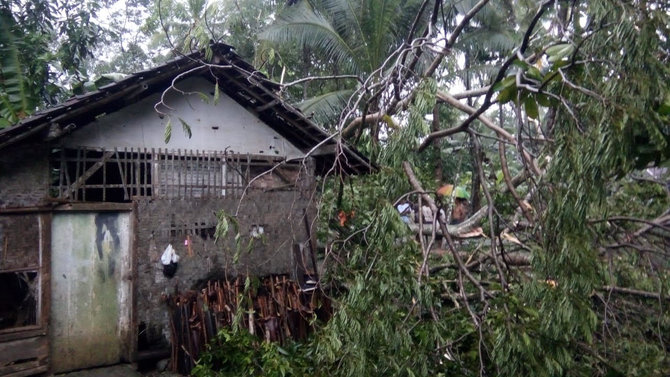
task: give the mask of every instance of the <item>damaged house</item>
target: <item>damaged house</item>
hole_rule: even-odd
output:
[[[0,344],[0,376],[20,376],[46,372],[60,372],[140,359],[169,342],[169,320],[163,297],[180,289],[190,289],[212,278],[285,274],[297,279],[315,266],[305,262],[312,251],[315,210],[312,205],[316,176],[331,171],[340,174],[363,174],[371,168],[365,156],[338,142],[278,96],[279,86],[269,81],[224,44],[213,45],[213,57],[204,65],[205,53],[195,53],[129,77],[35,114],[0,132]],[[214,242],[218,216],[234,220],[239,239],[231,235]],[[160,257],[170,244],[180,258],[175,270],[165,272]]]

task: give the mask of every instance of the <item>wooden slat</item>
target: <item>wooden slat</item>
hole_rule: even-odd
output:
[[[70,175],[68,170],[66,167],[65,172],[65,180],[66,186],[64,188],[65,191],[65,188],[70,186],[71,182]]]
[[[175,155],[174,151],[171,151],[170,155],[171,159],[170,170],[170,177],[169,181],[165,180],[170,187],[170,192],[169,197],[172,198],[176,197],[177,193],[176,193],[174,184],[176,175],[175,169],[175,165],[174,158],[175,160]]]
[[[130,215],[131,221],[131,227],[130,231],[131,235],[130,258],[130,287],[129,291],[130,295],[129,299],[130,307],[130,321],[128,337],[124,342],[129,348],[127,350],[127,357],[132,362],[136,362],[135,358],[138,350],[138,335],[139,328],[138,324],[137,307],[138,307],[137,300],[139,288],[137,282],[141,281],[138,279],[139,252],[139,223],[137,202],[133,202],[133,211]],[[152,159],[157,158],[152,147]],[[152,194],[155,194],[155,189],[152,188]]]
[[[46,331],[48,327],[52,301],[51,296],[51,274],[52,240],[52,231],[53,213],[46,213],[40,214],[40,243],[39,247],[41,264],[40,269],[40,303],[39,307],[40,325],[43,326],[43,330]],[[51,356],[50,339],[47,332],[46,342],[47,358]]]
[[[0,376],[7,377],[15,377],[30,376],[46,372],[48,369],[47,359],[43,360],[34,360],[27,362],[16,364],[11,365],[0,368]]]
[[[216,196],[219,197],[223,196],[222,187],[222,183],[223,167],[225,163],[225,157],[220,156],[219,152],[214,152],[215,161],[217,162],[217,167],[215,170],[215,186]]]
[[[151,189],[152,195],[158,198],[162,197],[163,193],[163,187],[161,183],[162,181],[161,163],[162,153],[161,155],[162,148],[158,148],[158,152],[154,154],[154,150],[152,147],[151,152],[153,156],[154,164],[152,172],[151,182],[152,184]]]
[[[201,198],[204,196],[204,176],[205,172],[209,172],[204,168],[203,157],[198,149],[196,152],[197,159],[196,157],[197,171],[198,172],[196,182],[201,190],[199,188],[197,196]]]
[[[0,335],[0,342],[5,342],[13,340],[17,340],[42,336],[46,335],[46,330],[40,326],[34,325],[35,326],[24,327],[19,330],[15,331],[10,331],[10,329],[5,329]],[[35,271],[39,269],[39,266],[32,266],[30,267],[25,267],[16,269],[8,270],[3,270],[3,272]]]
[[[212,175],[211,159],[211,153],[208,152],[207,155],[207,197],[211,197],[212,195],[211,188],[212,184],[212,180],[211,173]]]
[[[93,175],[96,171],[102,167],[113,154],[112,152],[105,152],[101,159],[92,166],[81,175],[77,177],[79,177],[68,189],[65,198],[71,197],[73,193],[77,192],[81,188],[84,194],[83,198],[85,201],[85,194],[86,190],[85,181]],[[77,167],[78,172],[79,167]],[[76,194],[75,197],[76,200]]]
[[[146,161],[147,156],[146,152],[146,148],[138,148],[139,153],[138,158],[138,167],[140,174],[140,182],[139,180],[140,187],[140,191],[139,196],[147,196],[147,188],[148,182],[147,178]]]
[[[102,197],[102,201],[105,202],[106,200],[106,187],[107,177],[107,163],[105,162],[102,167],[103,175],[102,179],[103,179]],[[111,153],[109,152],[105,152],[104,147],[103,149],[103,155],[104,157],[105,153]]]
[[[156,190],[156,183],[160,184],[160,181],[157,181],[160,177],[158,170],[160,165],[156,162],[158,158],[154,148],[152,148],[151,151],[152,158],[151,169],[152,174],[151,175],[151,190],[152,196],[160,197],[160,193]],[[160,147],[158,152],[160,155]]]
[[[138,176],[139,191],[138,195],[142,196],[146,196],[146,187],[147,183],[146,170],[146,148],[142,149],[143,148],[138,148],[138,157],[137,162]]]
[[[124,170],[128,175],[128,179],[126,183],[128,187],[128,193],[129,197],[125,200],[131,199],[134,195],[134,184],[133,186],[134,179],[133,174],[134,176],[134,170],[132,166],[132,160],[127,159],[128,154],[128,150],[127,147],[124,147],[124,156],[126,156],[126,159],[124,161]]]
[[[48,356],[47,340],[45,336],[36,337],[23,339],[0,343],[0,364],[5,364],[19,360],[23,360],[35,358],[46,357]]]
[[[115,212],[122,211],[128,211],[132,210],[132,203],[104,202],[91,202],[89,203],[69,203],[57,206],[52,209],[55,211],[97,211],[101,212],[106,211],[111,211]]]
[[[77,149],[76,156],[76,163],[75,174],[75,178],[80,176],[79,169],[80,171],[80,157],[81,149]],[[77,200],[78,198],[78,191],[75,190],[74,195],[74,200]]]
[[[119,171],[121,181],[123,186],[124,192],[124,200],[128,200],[129,198],[127,190],[127,188],[125,180],[125,169],[123,169],[122,163],[120,158],[118,152],[117,148],[114,148],[114,153],[117,164]]]
[[[181,171],[184,169],[178,169],[177,174],[178,179],[177,186],[177,197],[180,198],[181,198]],[[179,161],[180,165],[183,161],[182,160],[181,149],[178,149],[178,153]]]
[[[135,174],[134,178],[135,186],[135,196],[141,196],[141,178],[142,180],[141,172],[140,153],[141,149],[139,148],[136,150],[131,147],[131,156],[138,155],[134,159],[133,163]]]
[[[200,150],[196,150],[192,152],[192,168],[189,172],[191,179],[190,183],[191,187],[190,194],[189,198],[197,198],[199,194],[200,187],[199,180],[202,172],[200,168]]]
[[[82,176],[78,175],[78,182],[80,178],[87,173],[88,173],[87,160],[86,162],[87,153],[86,149],[82,147],[82,173],[83,171]],[[85,179],[81,180],[80,186],[81,190],[81,199],[82,201],[86,201],[86,181],[87,177]]]
[[[193,195],[192,188],[193,190],[193,180],[196,176],[192,173],[195,169],[194,165],[195,161],[193,151],[185,151],[186,158],[187,164],[187,169],[185,169],[185,185],[186,183],[185,192],[185,198],[191,198]]]
[[[58,190],[59,194],[58,197],[62,199],[65,190],[64,183],[67,166],[65,160],[65,149],[61,148],[60,152],[60,156],[61,160],[60,163],[59,186]]]

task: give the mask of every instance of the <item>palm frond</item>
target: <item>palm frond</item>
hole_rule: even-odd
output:
[[[490,24],[494,24],[492,21],[496,18],[500,24],[507,24],[511,15],[512,17],[512,9],[510,9],[509,4],[505,1],[495,0],[489,2],[486,6],[476,13],[474,19],[477,23]],[[452,0],[451,3],[460,14],[464,14],[470,11],[480,0]]]
[[[354,72],[358,70],[355,59],[356,54],[328,20],[322,15],[314,10],[312,6],[306,1],[302,1],[295,5],[284,9],[278,17],[276,22],[260,34],[260,38],[275,43],[296,43],[301,46],[310,46],[318,50],[328,58],[334,60],[344,68]]]
[[[349,99],[354,92],[352,89],[344,89],[325,93],[321,95],[304,100],[296,105],[303,113],[310,117],[313,116],[313,120],[319,124],[325,125],[329,124],[331,125],[335,124],[341,112],[345,107]]]
[[[382,0],[373,0],[367,2],[367,13],[375,16],[369,17],[366,27],[367,33],[370,37],[370,44],[368,48],[370,52],[370,57],[369,62],[371,70],[378,68],[386,57],[390,49],[398,44],[392,42],[397,40],[397,33],[396,26],[394,21],[398,16],[399,9],[393,5],[394,1]]]
[[[519,38],[511,34],[485,28],[479,28],[464,35],[462,39],[457,43],[455,47],[464,51],[468,50],[473,57],[481,54],[490,54],[491,51],[496,51],[504,54],[512,51],[519,41]]]
[[[361,19],[363,12],[362,6],[363,2],[354,0],[323,0],[316,4],[317,8],[322,10],[324,14],[328,15],[332,23],[335,30],[341,35],[348,40],[353,41],[358,39],[358,45],[364,45],[369,42],[365,39],[365,35],[363,31],[364,20]]]
[[[478,79],[484,81],[481,85],[486,85],[487,81],[487,78],[491,78],[497,74],[499,68],[497,65],[487,64],[477,64],[469,66],[469,69],[464,69],[453,71],[449,75],[445,76],[445,80],[451,80],[457,78],[464,82],[466,81],[468,77],[471,79]]]

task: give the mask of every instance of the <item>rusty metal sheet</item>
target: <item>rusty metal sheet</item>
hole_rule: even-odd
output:
[[[117,363],[125,356],[124,351],[127,347],[131,304],[130,299],[130,213],[61,213],[54,215],[52,226],[52,279],[51,328],[52,371],[59,372]]]

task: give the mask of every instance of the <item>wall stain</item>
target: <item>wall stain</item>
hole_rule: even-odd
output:
[[[118,216],[113,213],[99,213],[95,216],[96,234],[96,240],[95,240],[98,257],[103,262],[106,256],[107,262],[107,272],[102,269],[103,267],[98,271],[103,282],[107,276],[113,277],[116,267],[116,260],[118,256],[120,243],[119,235],[119,231],[117,223]]]

